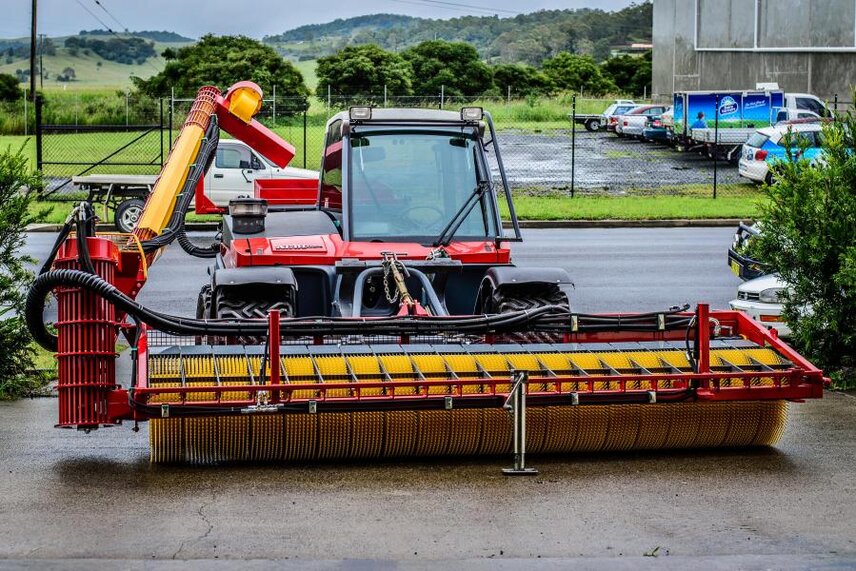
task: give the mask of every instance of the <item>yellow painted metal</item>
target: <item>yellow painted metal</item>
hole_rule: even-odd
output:
[[[191,167],[197,160],[200,148],[210,121],[210,117],[215,111],[215,98],[219,93],[215,88],[207,87],[200,90],[184,124],[163,166],[150,195],[147,200],[134,233],[141,240],[149,239],[158,234],[166,227],[175,208],[177,197],[184,185]]]
[[[234,461],[273,461],[277,462],[336,459],[495,455],[511,452],[511,424],[508,414],[499,409],[461,410],[444,411],[406,411],[210,417],[157,419],[150,421],[151,462],[207,464]],[[531,453],[583,453],[630,450],[751,446],[772,445],[779,439],[786,421],[787,403],[783,401],[751,401],[747,402],[709,402],[530,408],[527,412],[527,451]]]
[[[235,88],[231,93],[229,99],[229,112],[248,124],[252,121],[253,117],[258,113],[262,105],[262,94],[249,86]]]
[[[158,419],[150,422],[152,462],[212,463],[235,460],[274,461],[457,455],[489,455],[510,452],[511,426],[507,413],[500,409],[325,413],[270,416]],[[530,407],[527,413],[527,440],[529,453],[591,452],[614,450],[770,445],[780,437],[786,418],[787,404],[782,401],[754,401],[582,406]],[[454,380],[491,377],[507,379],[514,369],[528,370],[531,391],[555,390],[555,375],[592,375],[594,391],[617,389],[617,382],[596,381],[597,375],[689,368],[684,353],[676,348],[656,351],[627,351],[515,353],[462,353],[323,355],[287,355],[282,358],[283,383],[308,384],[384,382],[450,379],[450,384],[430,388],[430,394],[454,394]],[[222,355],[213,356],[152,355],[149,360],[149,385],[155,387],[207,384],[256,384],[259,374],[260,356]],[[781,365],[784,360],[769,348],[712,349],[711,362],[713,367]],[[650,379],[628,382],[628,389],[651,390],[656,373]],[[249,399],[248,391],[235,391],[221,395],[221,402]],[[588,390],[588,382],[562,382],[561,391]],[[323,398],[319,390],[295,390],[295,399]],[[363,396],[391,395],[391,388],[363,389]],[[352,396],[353,389],[330,389],[327,397]],[[177,394],[154,397],[152,403],[178,401]],[[466,386],[466,393],[487,392],[489,385]],[[415,394],[416,388],[397,388],[395,395]],[[760,372],[755,384],[773,383]],[[500,383],[499,391],[510,389],[510,383]],[[215,398],[212,392],[195,398]]]

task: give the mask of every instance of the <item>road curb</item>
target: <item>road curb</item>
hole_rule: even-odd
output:
[[[528,229],[615,228],[668,228],[691,227],[729,227],[738,225],[742,219],[679,219],[657,220],[557,220],[553,221],[531,220],[520,220],[520,227]],[[26,232],[58,232],[63,225],[58,224],[31,224],[26,227]],[[215,222],[186,223],[186,230],[191,231],[213,231],[218,229],[219,224]],[[100,232],[116,232],[115,226],[108,224],[101,224],[96,228]],[[511,228],[510,223],[504,222],[503,227]]]

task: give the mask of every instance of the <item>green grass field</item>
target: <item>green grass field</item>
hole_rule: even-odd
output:
[[[515,209],[520,220],[642,220],[738,218],[745,219],[755,218],[759,213],[760,194],[754,197],[740,196],[721,196],[716,199],[698,196],[672,196],[668,195],[605,197],[601,196],[547,197],[520,196],[514,199]],[[501,204],[503,215],[507,215],[507,209]]]
[[[66,48],[57,46],[57,53],[53,56],[47,55],[43,57],[45,71],[48,75],[48,79],[44,80],[44,89],[48,91],[72,91],[110,88],[121,89],[131,86],[131,75],[147,78],[164,68],[165,62],[160,56],[149,58],[145,63],[128,65],[107,60],[93,53],[85,56],[81,50],[77,56],[71,56]],[[28,59],[19,59],[7,64],[4,59],[0,61],[0,73],[14,74],[16,69],[28,69]],[[74,68],[76,79],[71,82],[59,82],[54,78],[68,67]],[[169,45],[177,46],[181,44],[156,44],[158,54]]]

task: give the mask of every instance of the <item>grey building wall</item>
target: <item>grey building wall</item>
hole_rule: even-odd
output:
[[[759,82],[777,82],[784,91],[812,93],[830,101],[837,93],[841,100],[851,100],[851,89],[856,83],[856,2],[852,0],[759,0],[756,25],[756,0],[653,0],[653,62],[652,95],[659,100],[669,100],[673,92],[680,90],[751,89]],[[812,51],[818,48],[846,49],[851,51]],[[696,10],[698,10],[698,51],[696,47]]]

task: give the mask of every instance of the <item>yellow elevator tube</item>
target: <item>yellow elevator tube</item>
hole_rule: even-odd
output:
[[[167,225],[173,213],[177,198],[184,185],[191,167],[197,161],[199,150],[210,122],[211,115],[215,113],[215,103],[220,91],[211,86],[200,89],[184,124],[170,152],[144,208],[134,233],[141,241],[150,239],[160,234]]]

